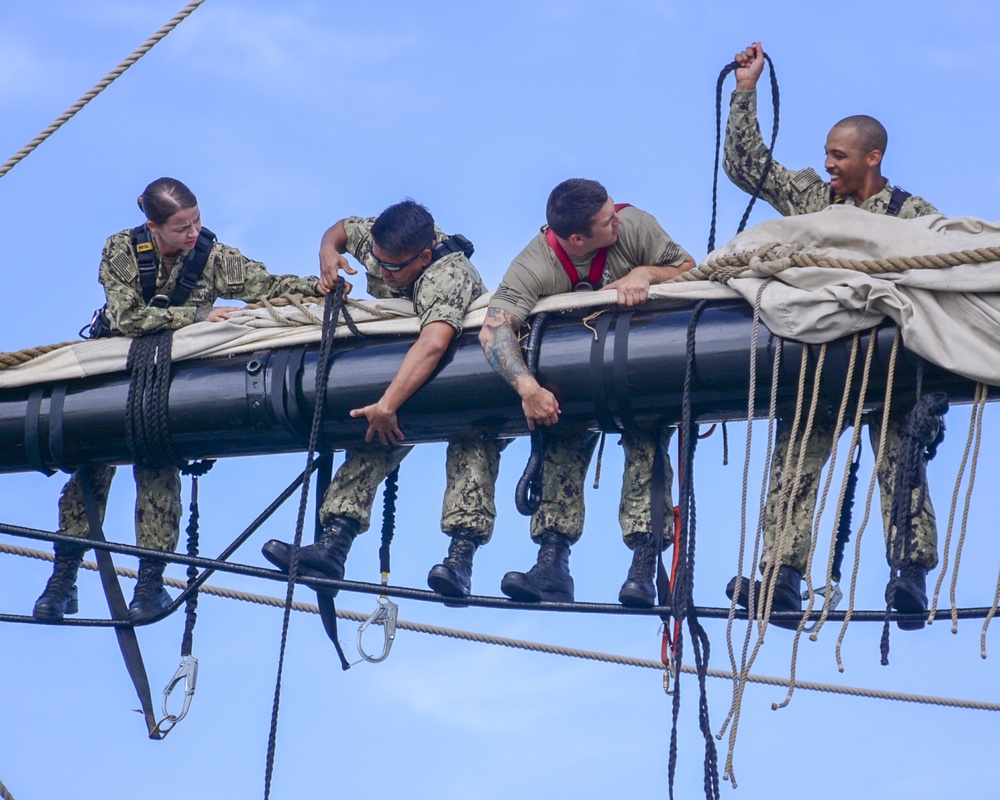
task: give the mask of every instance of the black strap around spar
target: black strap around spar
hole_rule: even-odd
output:
[[[159,262],[152,236],[145,224],[130,231],[138,268],[140,285],[144,301],[147,305],[160,308],[183,305],[202,277],[212,248],[216,240],[215,234],[207,228],[202,227],[196,245],[188,254],[181,269],[174,291],[168,296],[156,293]]]

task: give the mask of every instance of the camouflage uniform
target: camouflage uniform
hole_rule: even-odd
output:
[[[550,427],[545,430],[545,440],[542,495],[541,505],[531,519],[531,536],[536,542],[546,531],[558,531],[574,543],[581,537],[584,525],[584,485],[588,468],[600,435],[594,432]],[[652,466],[657,444],[656,432],[623,433],[620,442],[625,452],[625,464],[619,511],[619,519],[625,544],[632,549],[634,534],[652,533],[651,506]],[[665,493],[667,509],[673,509],[670,495],[673,473],[669,458],[665,462]],[[673,542],[673,526],[667,526],[664,531],[664,547]],[[668,445],[673,428],[664,429],[664,448]]]
[[[531,522],[531,536],[536,542],[548,531],[558,532],[574,543],[581,537],[584,521],[584,481],[599,435],[585,430],[557,425],[545,429],[543,482],[541,503]],[[544,228],[514,260],[492,300],[490,307],[504,310],[524,320],[539,297],[572,290],[571,283],[557,257],[546,242]],[[681,265],[688,257],[687,252],[671,239],[651,214],[628,206],[618,211],[621,222],[617,240],[609,247],[603,278],[604,283],[617,280],[639,265]],[[625,450],[625,465],[619,512],[619,519],[625,544],[632,549],[634,534],[652,532],[650,511],[652,462],[657,442],[656,431],[622,434],[621,443]],[[587,277],[594,254],[588,257],[571,259],[582,277]],[[667,458],[666,502],[672,508],[669,491],[673,470]],[[673,528],[669,525],[664,532],[667,541],[672,541]]]
[[[244,257],[237,249],[218,243],[213,246],[201,278],[184,305],[161,309],[148,306],[143,299],[130,232],[126,230],[112,236],[105,242],[99,276],[107,297],[107,315],[112,328],[123,335],[135,337],[154,331],[179,328],[194,323],[197,309],[211,307],[218,297],[252,302],[286,293],[314,294],[318,278],[269,274],[263,264]],[[176,548],[182,511],[180,475],[176,467],[152,468],[135,465],[133,470],[137,491],[135,510],[136,539],[139,546],[166,551]],[[59,530],[66,534],[85,538],[90,535],[82,493],[79,470],[73,474],[63,489],[59,503]],[[93,487],[99,516],[103,522],[109,488],[116,469],[112,466],[92,465],[85,468]],[[176,284],[187,252],[183,251],[173,258],[165,258],[159,253],[161,269],[158,275],[156,293],[170,295]]]
[[[347,249],[366,269],[369,293],[378,298],[404,297],[412,300],[422,328],[431,322],[444,321],[461,332],[461,322],[471,302],[487,290],[475,268],[462,253],[451,253],[431,263],[411,286],[404,289],[391,288],[381,279],[378,266],[371,256],[371,230],[376,218],[349,217],[343,221],[348,238]],[[482,544],[488,542],[492,534],[496,514],[494,491],[499,464],[500,447],[495,437],[464,432],[449,439],[446,462],[446,487],[441,520],[442,531],[449,534],[459,530],[469,533]],[[319,516],[324,525],[334,513],[356,520],[362,532],[370,527],[370,516],[378,486],[411,450],[411,446],[385,446],[374,444],[353,446],[327,488]],[[436,229],[438,242],[448,237]]]
[[[790,424],[779,420],[764,520],[765,548],[760,569],[773,557],[778,565],[788,565],[802,572],[805,568],[822,468],[828,459],[832,448],[832,424],[828,418],[814,424],[812,435],[805,445],[805,455],[798,488],[787,509],[779,506],[785,480],[784,463],[791,437]],[[726,134],[724,164],[726,173],[735,184],[751,194],[756,186],[768,155],[756,118],[756,91],[735,91],[732,97]],[[823,181],[814,169],[792,171],[773,161],[759,196],[785,216],[817,212],[832,204],[857,205],[852,197],[834,198],[829,183]],[[891,489],[906,419],[906,410],[892,408],[882,465],[878,476],[887,547],[890,540]],[[913,539],[904,550],[904,563],[920,564],[930,570],[937,565],[937,536],[934,512],[928,495],[925,491],[923,505],[913,522]],[[902,205],[898,217],[907,219],[939,212],[929,203],[918,196],[909,196]],[[893,187],[888,182],[883,190],[863,202],[859,208],[879,214],[887,213]],[[869,416],[869,436],[874,452],[878,449],[880,412]],[[787,480],[794,481],[799,450],[795,447]]]

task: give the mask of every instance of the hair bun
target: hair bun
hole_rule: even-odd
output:
[[[145,212],[143,206],[143,198],[141,194],[137,199],[137,204],[141,211]]]

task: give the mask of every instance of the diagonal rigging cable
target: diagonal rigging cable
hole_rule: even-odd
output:
[[[0,168],[0,177],[4,176],[18,163],[26,157],[121,75],[200,6],[206,0],[192,0],[188,4],[124,60],[25,146],[6,161]]]

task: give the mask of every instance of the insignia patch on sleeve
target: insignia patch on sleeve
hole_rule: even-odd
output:
[[[791,177],[791,181],[794,187],[800,191],[805,191],[822,180],[818,173],[812,168],[807,168],[796,172]]]
[[[232,287],[241,287],[245,281],[244,263],[242,258],[238,255],[234,253],[228,253],[223,258],[223,270],[228,285]]]
[[[119,251],[111,258],[109,263],[111,270],[118,279],[124,283],[131,283],[136,277],[138,273],[137,263],[130,253]]]

